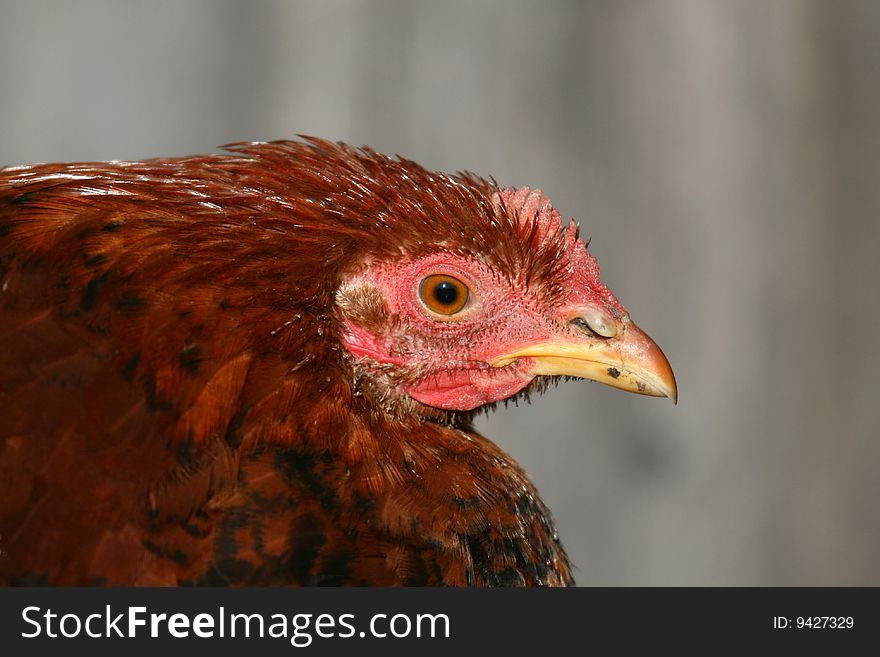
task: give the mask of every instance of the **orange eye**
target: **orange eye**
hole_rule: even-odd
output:
[[[443,274],[430,275],[422,280],[419,289],[420,298],[427,308],[440,315],[451,316],[461,311],[467,303],[470,295],[468,287],[461,281],[451,276]]]

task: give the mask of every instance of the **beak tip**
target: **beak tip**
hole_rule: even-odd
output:
[[[668,377],[667,384],[664,391],[667,397],[672,401],[674,405],[677,405],[679,397],[677,383],[673,372],[667,361],[668,373]]]
[[[679,396],[678,393],[677,383],[672,372],[671,367],[669,367],[669,380],[668,384],[665,388],[664,392],[666,396],[672,401],[674,405],[677,405]]]

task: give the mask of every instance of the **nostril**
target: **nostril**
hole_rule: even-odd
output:
[[[594,331],[590,327],[585,319],[581,317],[576,317],[570,320],[570,325],[574,326],[581,331],[585,333],[591,337],[601,337]]]
[[[588,332],[596,337],[611,338],[615,337],[618,333],[617,324],[613,319],[601,311],[595,308],[587,308],[569,322],[583,331]]]

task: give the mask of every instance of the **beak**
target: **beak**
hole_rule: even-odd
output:
[[[531,359],[533,364],[527,371],[534,375],[560,375],[589,379],[628,391],[651,396],[667,397],[677,404],[677,386],[671,366],[660,348],[649,336],[631,322],[626,322],[617,336],[610,338],[589,338],[579,339],[562,337],[531,345],[494,359],[490,364],[494,367],[503,367],[519,359]]]

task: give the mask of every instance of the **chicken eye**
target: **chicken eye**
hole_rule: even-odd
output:
[[[451,316],[461,311],[465,306],[469,298],[469,289],[463,282],[451,276],[443,274],[430,275],[422,280],[419,289],[419,295],[422,301],[429,310],[442,315]]]

